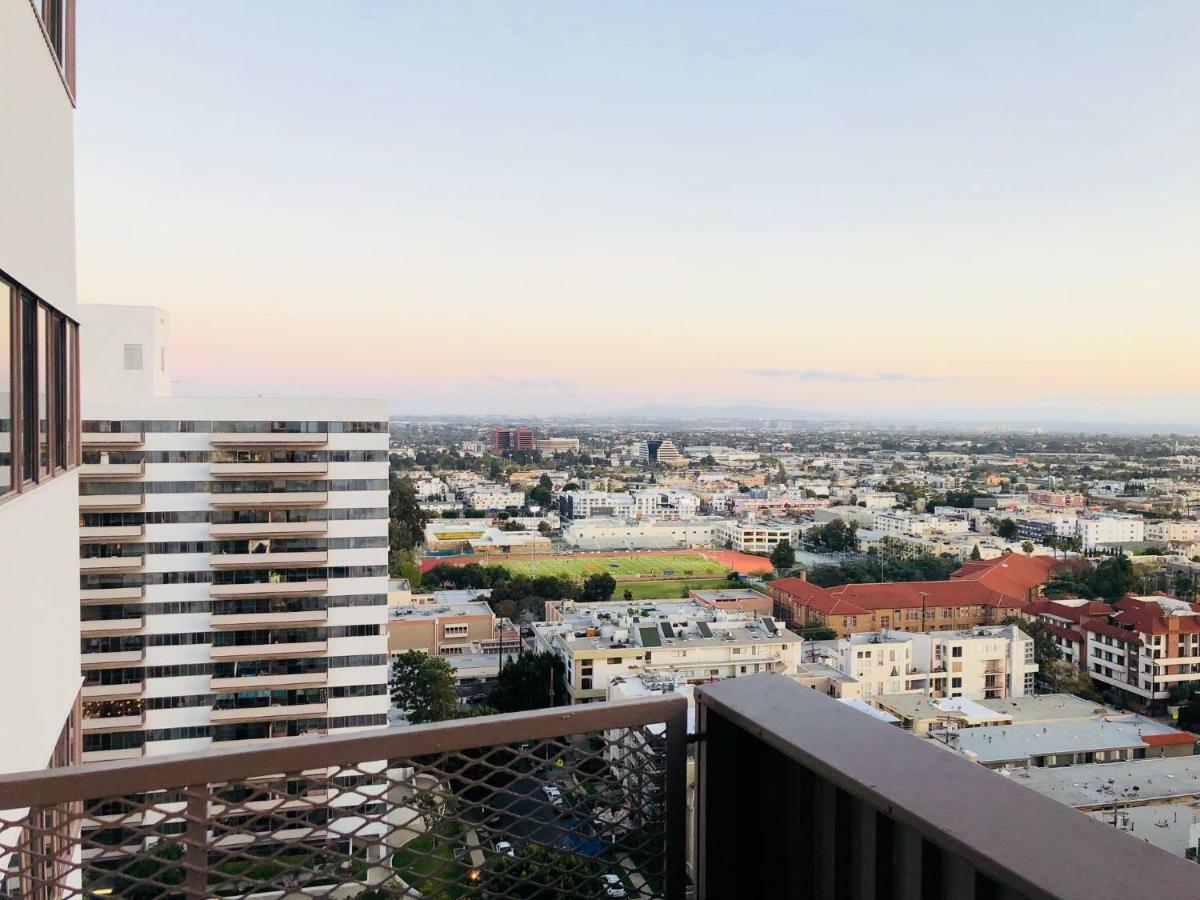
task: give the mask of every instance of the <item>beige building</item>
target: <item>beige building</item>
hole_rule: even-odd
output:
[[[537,649],[558,654],[566,665],[568,694],[572,704],[604,699],[612,679],[652,673],[690,683],[768,672],[793,675],[801,661],[801,638],[774,619],[739,610],[723,611],[696,601],[645,601],[632,605],[626,602],[584,604],[565,600],[547,603],[547,621],[533,626]]]

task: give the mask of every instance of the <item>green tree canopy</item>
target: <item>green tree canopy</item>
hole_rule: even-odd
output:
[[[782,539],[771,553],[771,561],[776,570],[784,570],[789,569],[795,566],[796,558],[795,550],[787,539]]]
[[[610,573],[597,573],[591,575],[584,581],[581,593],[581,599],[589,601],[608,601],[616,590],[616,580]]]
[[[505,713],[563,705],[567,697],[564,665],[560,657],[552,653],[525,653],[504,663],[496,683],[489,696],[488,704],[499,712]]]
[[[459,707],[455,690],[454,670],[447,660],[413,650],[400,655],[393,663],[392,676],[392,697],[397,706],[406,711],[410,723],[417,724],[441,721],[457,717]]]
[[[423,536],[423,531],[428,518],[425,512],[421,509],[414,487],[409,476],[392,473],[389,480],[389,566],[393,574],[398,574],[396,570],[407,551],[412,551]]]
[[[1010,518],[1004,518],[996,525],[996,532],[998,536],[1006,540],[1011,540],[1017,536],[1017,526],[1014,520]]]

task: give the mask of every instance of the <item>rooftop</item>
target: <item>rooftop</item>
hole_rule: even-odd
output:
[[[1016,698],[992,699],[979,701],[986,707],[1009,715],[1015,724],[1038,723],[1059,720],[1095,718],[1112,712],[1104,706],[1071,694],[1057,693],[1058,694],[1028,695]]]
[[[1153,744],[1144,738],[1180,734],[1177,730],[1140,715],[1099,718],[972,728],[956,731],[950,745],[986,765],[1005,763],[1024,764],[1030,757],[1051,754],[1081,753],[1122,749],[1145,749]]]
[[[1200,756],[1158,758],[1057,768],[1031,768],[1028,773],[1014,773],[1012,780],[1062,803],[1078,808],[1089,808],[1112,804],[1115,797],[1135,798],[1142,801],[1167,799],[1185,796],[1200,796]]]

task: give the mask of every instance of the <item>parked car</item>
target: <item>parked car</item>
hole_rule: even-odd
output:
[[[625,898],[627,894],[620,877],[612,873],[607,873],[602,876],[602,880],[605,890],[605,896],[609,898]]]
[[[500,854],[515,858],[516,854],[512,844],[508,841],[496,841],[495,848],[496,852]]]
[[[548,800],[556,806],[564,804],[563,796],[561,792],[558,788],[551,785],[543,785],[542,791]]]

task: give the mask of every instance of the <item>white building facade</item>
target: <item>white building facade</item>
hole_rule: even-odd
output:
[[[384,726],[388,712],[387,621],[388,434],[383,401],[181,398],[157,393],[166,382],[166,315],[155,308],[84,307],[80,310],[96,339],[83,339],[83,357],[97,374],[96,387],[119,391],[134,383],[138,394],[83,393],[84,457],[78,500],[85,760],[102,760],[229,746],[230,742]],[[134,379],[138,365],[162,366],[164,378],[153,394],[144,390],[159,379]]]
[[[80,737],[77,552],[78,428],[78,356],[73,185],[74,47],[73,22],[64,20],[62,3],[0,2],[0,130],[6,136],[0,159],[0,574],[0,773],[65,765],[78,761]]]

